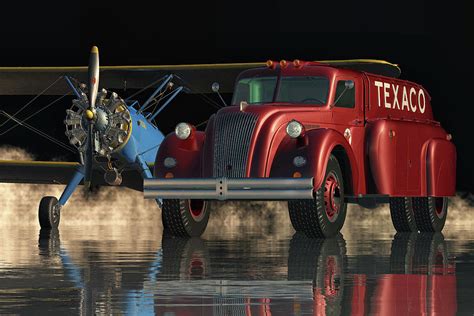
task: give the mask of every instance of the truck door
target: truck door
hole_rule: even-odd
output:
[[[365,137],[364,130],[364,103],[363,82],[360,77],[347,77],[336,77],[333,88],[333,94],[332,101],[334,105],[331,110],[332,112],[332,120],[335,129],[343,135],[351,146],[357,162],[358,166],[351,166],[359,169],[359,188],[365,188],[365,181],[363,176],[364,172],[364,146]],[[346,89],[346,81],[350,80],[354,82],[354,87],[351,89]]]
[[[337,77],[334,83],[334,91],[333,98],[334,106],[332,110],[333,114],[333,123],[338,125],[349,126],[363,126],[363,87],[361,78],[351,77]],[[345,86],[348,80],[354,81],[354,89],[346,89]]]
[[[359,147],[363,148],[363,128],[364,124],[363,99],[363,83],[361,78],[353,77],[337,77],[334,82],[332,102],[334,105],[332,109],[332,121],[338,131],[342,133],[352,146],[357,158],[356,147]],[[346,89],[346,81],[350,80],[354,82],[354,87],[351,89]]]

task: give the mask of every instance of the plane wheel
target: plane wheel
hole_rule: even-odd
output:
[[[414,210],[413,203],[413,198],[409,197],[394,197],[390,199],[390,211],[393,225],[397,232],[414,232],[418,231],[415,220]]]
[[[177,237],[198,237],[202,235],[208,224],[210,212],[209,203],[203,200],[188,200],[169,199],[163,200],[162,211],[162,219],[164,232]]]
[[[444,197],[414,197],[413,200],[413,204],[416,226],[420,232],[441,232],[445,224],[447,216],[448,208],[448,198]]]
[[[309,237],[321,238],[335,236],[342,228],[345,221],[347,205],[344,200],[344,185],[342,173],[340,166],[335,156],[331,155],[328,161],[324,181],[322,187],[317,190],[313,200],[294,200],[288,201],[289,214],[291,222],[295,230],[305,233]]]
[[[60,219],[60,209],[57,198],[52,196],[42,197],[39,207],[39,221],[41,229],[57,229],[59,225]]]

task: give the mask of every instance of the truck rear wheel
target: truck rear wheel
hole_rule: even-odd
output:
[[[203,200],[187,200],[170,199],[166,200],[163,200],[162,211],[162,220],[164,232],[173,236],[180,237],[197,237],[201,236],[207,226],[210,212],[208,202]]]
[[[397,232],[414,232],[418,231],[415,219],[413,204],[413,198],[409,197],[394,197],[390,199],[390,212],[392,220],[393,225]]]
[[[444,197],[413,197],[413,203],[416,226],[420,232],[441,232],[444,226],[447,217],[448,207],[448,198]]]
[[[331,155],[328,161],[323,185],[315,193],[314,200],[293,200],[288,202],[289,213],[291,222],[295,230],[304,233],[309,237],[317,237],[315,238],[330,237],[336,235],[342,228],[345,220],[347,205],[344,200],[344,183],[341,169],[335,156]]]

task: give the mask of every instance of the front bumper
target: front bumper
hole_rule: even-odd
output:
[[[313,199],[313,178],[224,178],[184,178],[162,179],[153,178],[144,180],[144,196],[148,199],[193,199],[216,200],[280,200],[303,199]]]

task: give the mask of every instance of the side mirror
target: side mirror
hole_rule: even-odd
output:
[[[346,80],[345,83],[345,88],[349,90],[354,88],[354,81],[350,80]]]
[[[218,82],[214,82],[211,87],[212,91],[216,93],[219,91],[220,87],[219,83]]]
[[[212,91],[218,95],[224,106],[224,107],[227,106],[227,105],[224,100],[220,93],[219,92],[220,86],[218,82],[214,82],[211,86]]]
[[[350,90],[354,88],[354,81],[352,80],[347,80],[344,82],[345,86],[344,89],[340,94],[338,97],[337,95],[335,100],[331,105],[330,103],[330,108],[333,108],[335,105],[346,92],[348,90]]]

